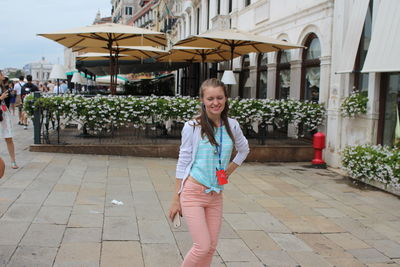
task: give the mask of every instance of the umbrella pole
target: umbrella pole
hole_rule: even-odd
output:
[[[110,90],[112,95],[115,94],[114,77],[114,67],[115,69],[114,62],[114,58],[112,54],[112,45],[113,41],[111,40],[111,36],[109,36],[108,46],[110,54]]]

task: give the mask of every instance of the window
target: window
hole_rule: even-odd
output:
[[[290,77],[291,73],[290,68],[290,51],[286,50],[283,50],[278,52],[277,61],[277,72],[276,93],[276,99],[285,99],[289,97],[290,89]]]
[[[132,15],[132,7],[125,7],[125,15]]]
[[[249,55],[244,55],[242,58],[242,66],[239,79],[239,97],[242,98],[250,98],[251,96],[251,88],[248,87],[247,84],[246,84],[249,78],[250,74],[249,68],[250,66],[250,60]]]
[[[217,15],[219,15],[221,11],[221,8],[220,10],[221,6],[221,1],[219,0],[217,0]]]
[[[321,49],[319,40],[317,36],[312,33],[308,37],[305,43],[306,49],[303,50],[302,63],[302,88],[300,94],[300,98],[304,100],[308,100],[317,103],[319,102],[320,82],[320,63]]]
[[[382,76],[382,82],[380,100],[380,116],[378,128],[378,143],[384,145],[393,146],[395,145],[400,146],[400,122],[399,118],[400,110],[400,73],[384,73]]]
[[[227,1],[229,2],[228,5],[228,10],[230,14],[232,11],[232,0]]]
[[[251,0],[247,0],[243,1],[245,2],[245,7],[250,5],[251,4]]]
[[[267,53],[260,53],[258,57],[258,62],[257,71],[258,69],[257,76],[257,90],[256,97],[264,99],[267,98],[267,69],[268,57]]]
[[[364,92],[367,96],[368,90],[368,85],[369,73],[361,73],[361,70],[364,64],[366,56],[369,46],[371,40],[372,26],[372,11],[373,1],[371,0],[369,4],[363,30],[361,37],[359,46],[356,59],[354,71],[355,75],[354,76],[354,88],[361,92]]]

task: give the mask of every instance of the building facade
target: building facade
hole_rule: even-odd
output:
[[[393,36],[380,37],[378,32],[388,32],[387,27],[375,32],[375,42],[372,25],[397,25],[392,32],[397,33],[398,20],[391,10],[399,10],[399,2],[395,0],[230,0],[211,1],[207,0],[176,0],[173,7],[177,20],[171,30],[170,35],[174,43],[191,35],[215,29],[237,28],[256,34],[263,35],[303,45],[304,49],[297,49],[266,53],[254,53],[234,59],[233,66],[238,83],[231,88],[231,97],[254,98],[269,98],[278,99],[289,98],[323,103],[327,111],[325,122],[319,129],[327,135],[327,147],[325,151],[325,158],[330,166],[340,166],[341,152],[345,146],[366,143],[392,145],[395,141],[395,129],[399,122],[398,116],[400,103],[400,65],[394,61],[394,67],[388,68],[381,66],[368,70],[365,65],[369,62],[373,65],[386,64],[373,57],[380,51],[391,50],[382,56],[392,53],[387,62],[398,53],[398,45],[387,46],[382,40],[394,40]],[[355,88],[369,97],[367,114],[351,118],[345,118],[340,113],[340,106]],[[223,70],[228,68],[228,63],[220,63],[218,67],[209,65],[210,69],[217,68],[217,76],[221,77]],[[296,136],[294,127],[288,126],[288,136]],[[374,52],[369,51],[370,43],[375,45]],[[390,14],[385,16],[383,12]]]
[[[128,24],[128,21],[132,19],[133,15],[140,9],[140,3],[142,2],[146,2],[148,1],[128,0],[111,0],[112,10],[111,8],[112,21],[113,23]]]
[[[32,75],[33,80],[43,83],[49,80],[50,73],[52,69],[53,65],[53,64],[49,62],[43,57],[40,61],[27,64],[23,67],[23,72],[24,70],[25,75]]]

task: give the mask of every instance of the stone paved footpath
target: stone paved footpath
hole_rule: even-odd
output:
[[[6,168],[6,176],[0,180],[0,266],[150,266],[179,266],[191,245],[191,240],[185,224],[178,230],[172,228],[166,216],[174,184],[174,172],[176,160],[172,159],[40,153],[30,153],[27,148],[32,139],[32,129],[25,131],[16,125],[15,136],[18,162],[21,168],[17,170]],[[360,189],[332,171],[309,169],[298,163],[272,164],[246,163],[232,176],[224,194],[224,209],[222,230],[218,247],[214,257],[213,266],[243,267],[274,266],[377,266],[400,266],[400,200],[392,195],[372,189]],[[1,155],[9,167],[9,160],[4,142],[0,146]],[[125,203],[119,206],[110,203],[114,199]]]

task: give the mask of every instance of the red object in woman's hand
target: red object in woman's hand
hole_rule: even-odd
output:
[[[221,169],[223,170],[217,170],[216,173],[218,181],[219,186],[220,185],[223,185],[228,183],[228,179],[226,178],[228,178],[226,173],[225,170]]]

